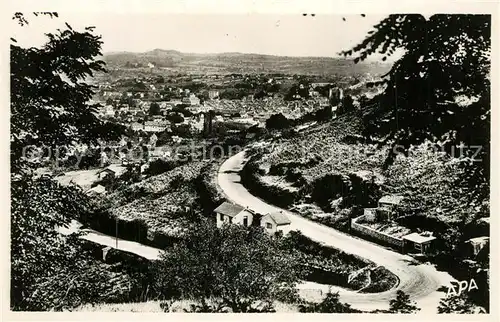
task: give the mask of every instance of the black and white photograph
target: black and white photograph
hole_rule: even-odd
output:
[[[398,13],[386,8],[386,13],[337,13],[314,11],[295,13],[216,13],[29,11],[10,13],[10,88],[10,167],[10,298],[9,311],[34,312],[246,313],[340,313],[428,315],[467,314],[491,315],[495,309],[490,283],[490,218],[491,150],[492,13]]]

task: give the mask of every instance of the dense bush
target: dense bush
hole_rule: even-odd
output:
[[[270,118],[266,120],[266,129],[271,130],[275,129],[276,130],[280,130],[285,129],[291,126],[292,122],[286,118],[283,114],[279,113],[281,114],[274,114],[269,117]]]
[[[149,176],[152,176],[164,173],[172,170],[177,167],[182,165],[185,162],[170,160],[157,159],[157,160],[152,161],[150,162],[148,168],[143,173]]]
[[[248,228],[237,225],[228,225],[218,228],[210,222],[202,222],[187,235],[185,240],[171,248],[156,262],[154,267],[156,286],[166,298],[178,299],[187,298],[202,302],[208,299],[219,298],[223,304],[229,306],[233,312],[249,312],[254,301],[263,299],[272,301],[284,292],[296,292],[295,285],[298,281],[297,269],[297,259],[292,250],[282,248],[279,240],[264,232],[262,228]]]
[[[81,215],[80,221],[91,228],[95,230],[111,236],[116,236],[122,239],[140,242],[147,243],[147,234],[148,228],[146,224],[143,220],[131,220],[129,221],[118,218],[118,219],[107,210],[104,210],[100,212],[93,211]]]
[[[69,309],[85,303],[110,302],[122,302],[129,299],[130,279],[120,271],[113,272],[109,266],[94,260],[95,249],[89,249],[77,235],[66,236],[59,233],[55,228],[68,225],[72,219],[78,219],[80,215],[85,213],[87,207],[86,198],[79,190],[71,187],[63,187],[50,180],[33,180],[26,178],[24,180],[12,182],[11,249],[11,309],[16,310],[58,310]]]
[[[339,293],[328,293],[326,297],[322,302],[318,303],[309,303],[300,305],[299,309],[301,313],[361,313],[361,311],[351,308],[349,304],[341,303],[339,300]]]
[[[213,162],[201,169],[200,174],[193,182],[198,195],[198,200],[197,204],[201,206],[204,216],[212,219],[213,211],[224,199],[224,195],[216,183],[215,179],[220,163],[218,162]]]
[[[392,288],[398,285],[399,281],[396,275],[393,274],[384,267],[378,267],[370,271],[371,277],[371,282],[369,286],[360,291],[363,293],[376,293],[383,292]]]
[[[259,171],[255,169],[255,165],[250,160],[243,168],[240,173],[241,181],[244,186],[255,195],[260,197],[266,200],[271,200],[275,204],[282,207],[287,207],[291,206],[294,202],[298,200],[300,196],[298,192],[294,191],[288,191],[272,185],[267,185],[260,181],[259,175]]]
[[[346,253],[334,248],[322,245],[305,236],[299,231],[291,231],[288,235],[283,238],[283,244],[292,249],[296,249],[303,255],[301,258],[301,264],[303,268],[301,275],[303,279],[319,283],[337,285],[345,288],[357,290],[364,286],[367,280],[364,274],[354,281],[348,282],[348,277],[350,273],[372,265],[372,263],[360,257]],[[378,289],[381,291],[385,291],[395,286],[398,281],[396,276],[384,268],[380,267],[372,277],[372,281],[373,289]]]
[[[321,207],[325,209],[329,209],[331,201],[338,198],[347,196],[351,189],[351,185],[350,181],[348,177],[336,174],[328,174],[324,176],[315,180],[311,185],[311,199]]]

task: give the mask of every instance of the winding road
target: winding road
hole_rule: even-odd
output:
[[[305,235],[314,240],[341,250],[347,253],[358,255],[386,268],[396,275],[399,279],[399,284],[389,291],[378,293],[364,294],[334,286],[306,282],[302,287],[338,291],[341,300],[355,308],[363,310],[388,309],[390,299],[395,298],[396,290],[402,290],[415,300],[421,309],[420,313],[436,313],[439,300],[445,296],[450,282],[454,280],[448,273],[438,271],[433,265],[419,263],[411,257],[385,248],[374,243],[343,233],[331,228],[304,218],[291,212],[269,204],[253,195],[241,184],[239,172],[245,163],[245,150],[226,160],[219,169],[218,178],[218,184],[229,201],[251,209],[259,213],[267,213],[277,211],[282,211],[287,214],[292,223],[290,229],[299,230]]]

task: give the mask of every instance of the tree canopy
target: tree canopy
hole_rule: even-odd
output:
[[[405,314],[414,313],[420,310],[415,304],[417,304],[411,301],[409,295],[408,295],[402,291],[398,290],[397,294],[395,299],[390,300],[390,307],[389,312],[394,313],[401,313]]]
[[[457,158],[456,146],[465,145],[463,157],[471,157],[476,151],[475,146],[482,148],[472,161],[468,177],[463,179],[476,191],[489,191],[489,189],[477,189],[488,182],[489,176],[490,132],[490,61],[491,39],[491,15],[457,14],[436,14],[427,19],[421,15],[415,14],[389,15],[378,24],[361,43],[349,50],[343,52],[345,56],[354,55],[356,63],[375,53],[384,55],[383,60],[397,52],[402,52],[401,57],[395,61],[390,71],[378,85],[385,85],[385,91],[374,100],[365,115],[365,135],[369,137],[382,137],[385,144],[398,145],[407,148],[415,144],[419,144],[427,140],[444,146],[449,153]],[[394,159],[395,154],[392,149],[385,165],[389,166]]]
[[[161,110],[159,104],[156,102],[152,102],[150,105],[149,111],[149,115],[159,115],[161,114]]]
[[[339,293],[332,293],[328,292],[324,300],[319,303],[310,303],[306,305],[300,305],[299,308],[300,312],[305,313],[360,313],[361,311],[351,308],[349,304],[341,303],[339,300]]]
[[[219,299],[222,305],[228,306],[235,312],[248,312],[253,301],[257,300],[270,301],[285,295],[292,296],[296,291],[294,287],[298,279],[297,270],[297,259],[291,251],[283,248],[278,238],[269,236],[259,227],[252,227],[248,228],[237,225],[226,225],[219,229],[212,223],[203,223],[193,229],[185,240],[175,245],[163,254],[156,266],[157,286],[166,296],[187,299],[193,299],[202,302],[208,299]]]
[[[93,94],[93,86],[85,81],[96,72],[104,70],[104,62],[95,59],[101,54],[101,38],[92,34],[92,27],[86,28],[84,32],[77,32],[66,23],[67,29],[47,34],[48,42],[40,48],[24,48],[16,44],[16,40],[12,38],[11,51],[11,171],[14,176],[11,185],[11,308],[15,310],[44,310],[70,308],[87,302],[102,301],[112,286],[113,273],[97,262],[82,246],[82,242],[75,236],[63,236],[55,228],[67,226],[86,210],[86,199],[80,190],[70,187],[63,187],[49,179],[34,180],[27,169],[32,165],[23,156],[23,149],[28,146],[55,148],[68,147],[76,143],[94,143],[99,138],[118,138],[122,131],[123,127],[114,127],[98,119],[94,113],[96,106],[89,102]],[[22,13],[16,13],[13,18],[23,26],[30,24]],[[46,15],[58,18],[57,13],[35,13],[35,16]]]
[[[291,124],[290,120],[287,119],[283,114],[279,113],[280,114],[274,114],[269,117],[266,121],[266,129],[277,129],[279,130],[284,129],[290,126]]]
[[[90,103],[95,87],[86,81],[96,73],[105,71],[103,61],[97,59],[101,54],[101,37],[93,34],[94,27],[87,27],[82,33],[74,30],[66,23],[67,29],[47,34],[48,42],[39,48],[34,47],[24,48],[18,45],[16,40],[11,37],[11,64],[10,68],[11,90],[11,164],[13,172],[17,172],[27,164],[23,154],[23,148],[30,146],[40,147],[44,146],[53,149],[77,143],[96,143],[97,138],[116,138],[120,133],[108,131],[106,123],[97,118],[96,109],[99,105]],[[22,13],[16,13],[14,17],[21,25],[26,26],[29,22]],[[57,13],[46,13],[53,17],[58,17]]]
[[[11,191],[12,198],[11,219],[11,306],[13,310],[31,311],[70,309],[85,303],[94,303],[110,300],[126,300],[127,291],[122,293],[116,286],[117,278],[120,274],[111,271],[105,264],[97,262],[79,239],[77,233],[66,237],[54,228],[69,226],[72,219],[76,219],[86,211],[87,201],[78,189],[70,187],[62,187],[49,179],[34,180],[26,178],[12,182]]]

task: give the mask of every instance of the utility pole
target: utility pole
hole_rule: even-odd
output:
[[[118,249],[118,218],[116,215],[115,220],[115,227],[116,239],[115,237],[116,244],[115,248]]]

